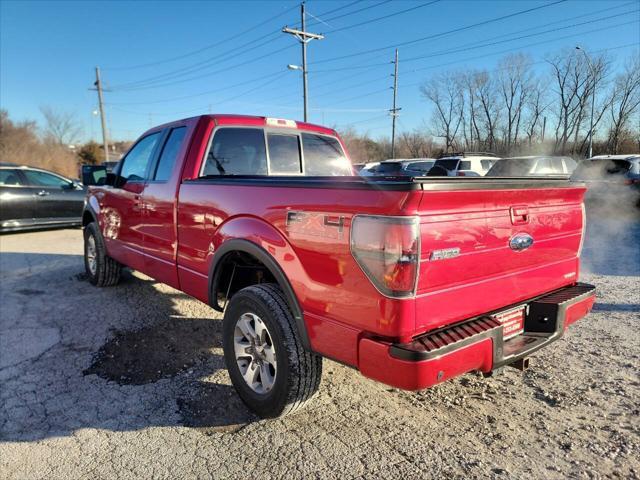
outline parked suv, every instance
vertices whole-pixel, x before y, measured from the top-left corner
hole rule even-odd
[[[484,176],[498,159],[500,158],[490,153],[460,153],[441,157],[437,160],[429,174],[431,176]]]
[[[515,157],[498,160],[485,176],[517,177],[521,176],[552,175],[570,175],[576,168],[577,162],[570,157],[552,156],[528,156],[524,157]]]

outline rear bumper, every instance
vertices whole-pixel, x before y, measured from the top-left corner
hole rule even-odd
[[[596,291],[593,285],[580,283],[502,310],[503,311],[525,305],[525,318],[524,333],[504,341],[502,324],[491,317],[495,312],[425,334],[406,344],[394,344],[370,338],[360,339],[358,363],[360,371],[368,377],[395,387],[410,390],[424,389],[471,371],[488,372],[521,359],[560,338],[568,326],[588,314],[594,304]]]

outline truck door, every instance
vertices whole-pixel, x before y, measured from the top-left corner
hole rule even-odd
[[[110,256],[132,268],[146,273],[143,248],[143,195],[149,175],[151,166],[158,150],[163,131],[158,131],[149,134],[138,141],[134,147],[130,150],[122,161],[116,174],[116,180],[113,186],[104,188],[104,193],[101,204],[102,230]]]
[[[165,134],[159,154],[152,167],[143,195],[143,220],[141,227],[145,257],[145,272],[153,278],[177,288],[179,287],[176,262],[177,234],[175,219],[175,208],[178,186],[181,174],[181,161],[186,155],[188,144],[185,140],[189,128],[185,125],[176,125]]]

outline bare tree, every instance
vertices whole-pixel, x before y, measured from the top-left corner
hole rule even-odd
[[[487,71],[482,72],[478,72],[474,75],[475,93],[480,105],[481,112],[481,121],[484,131],[484,144],[483,148],[489,151],[493,151],[496,147],[496,136],[497,128],[500,112],[500,108],[498,104],[496,86],[495,82]]]
[[[622,136],[627,132],[631,118],[640,106],[640,57],[636,53],[628,63],[624,72],[620,74],[616,77],[611,95],[611,100],[608,106],[608,111],[610,114],[610,125],[607,144],[609,152],[618,153]]]
[[[475,77],[478,72],[472,71],[462,76],[462,81],[467,99],[466,104],[467,105],[466,114],[468,114],[468,118],[463,119],[464,125],[467,126],[469,134],[468,139],[465,143],[468,150],[473,150],[477,149],[476,145],[479,143],[480,137],[480,133],[478,117],[479,112],[478,103],[476,92],[476,84]],[[465,127],[465,132],[467,131]]]
[[[76,142],[82,131],[74,114],[67,112],[59,112],[48,106],[41,106],[40,110],[45,120],[45,139],[51,140],[56,143],[62,145],[67,145]]]
[[[454,148],[457,144],[457,137],[463,117],[464,105],[464,98],[461,79],[460,75],[452,72],[445,72],[436,76],[423,84],[420,89],[423,96],[431,102],[435,108],[433,116],[434,130],[434,134],[445,139],[446,150]]]
[[[499,69],[498,86],[501,99],[503,103],[504,117],[503,131],[504,145],[507,152],[510,152],[513,147],[517,145],[519,135],[521,126],[524,108],[531,93],[530,89],[532,81],[531,64],[530,58],[523,54],[512,54],[504,58],[499,64]]]
[[[525,121],[525,130],[529,147],[531,147],[534,139],[538,136],[539,127],[543,120],[542,117],[549,106],[546,96],[547,85],[543,83],[539,78],[530,83],[526,107],[527,115]],[[539,135],[540,139],[543,135]]]
[[[573,51],[565,51],[547,60],[551,66],[559,102],[556,113],[557,117],[556,130],[556,151],[560,153],[575,152],[578,145],[579,134],[589,114],[589,102],[597,87],[601,88],[610,63],[604,55],[592,59],[592,69],[584,55],[578,55]],[[601,104],[594,122],[594,128],[601,118],[603,109]],[[587,131],[584,138],[588,137],[589,132]]]
[[[400,139],[400,143],[401,151],[406,152],[408,158],[421,158],[430,157],[432,153],[433,142],[431,138],[425,135],[417,129],[416,129],[411,132],[402,132]]]

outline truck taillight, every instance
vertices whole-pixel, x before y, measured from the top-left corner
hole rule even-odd
[[[358,215],[353,218],[351,229],[351,251],[358,264],[376,288],[384,295],[398,298],[409,297],[415,294],[420,259],[420,240],[419,217],[394,217]]]

